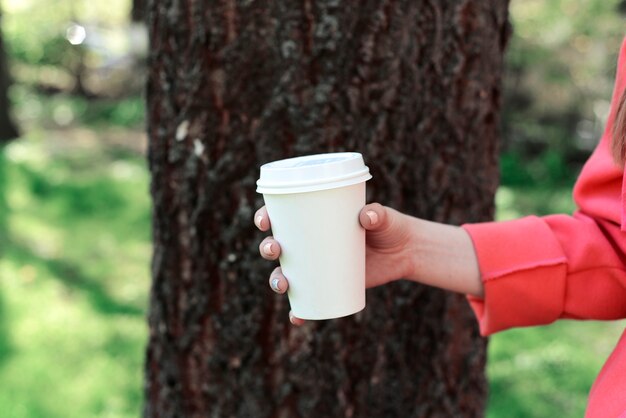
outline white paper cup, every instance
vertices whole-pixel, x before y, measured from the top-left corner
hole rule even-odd
[[[356,313],[365,307],[365,232],[358,220],[359,212],[365,204],[365,182],[372,177],[360,153],[328,153],[281,160],[262,165],[256,191],[262,193],[271,222],[273,235],[281,247],[280,265],[289,282],[288,296],[294,316],[304,319],[315,320],[336,318]]]

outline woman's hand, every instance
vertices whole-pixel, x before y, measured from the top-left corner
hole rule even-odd
[[[366,230],[366,287],[375,287],[410,275],[415,270],[412,260],[412,233],[414,229],[411,224],[411,218],[393,209],[375,203],[367,205],[360,211],[359,218],[360,223]],[[259,250],[262,257],[268,260],[277,260],[280,254],[280,244],[270,236],[260,243]],[[286,292],[289,286],[287,278],[282,274],[281,268],[277,267],[270,275],[269,282],[271,289],[277,293],[282,294]],[[262,231],[268,231],[271,226],[270,219],[264,206],[255,213],[254,223]],[[294,317],[290,311],[290,321],[295,325],[302,325],[304,320]]]

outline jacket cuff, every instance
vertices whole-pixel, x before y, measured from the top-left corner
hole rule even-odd
[[[484,288],[484,299],[468,296],[468,300],[477,317],[482,335],[487,335],[513,327],[547,324],[557,320],[563,311],[566,287],[567,261],[561,246],[544,220],[533,216],[505,222],[494,222],[462,225],[471,237],[476,252]]]

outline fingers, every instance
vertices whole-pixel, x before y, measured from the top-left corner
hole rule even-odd
[[[259,244],[259,252],[264,259],[270,260],[274,260],[278,259],[281,251],[280,245],[278,243],[273,237],[267,237]],[[279,294],[283,294],[287,292],[289,285],[287,279],[282,273],[281,267],[276,267],[270,276],[269,281],[270,288],[275,292]],[[268,231],[271,226],[268,214],[265,205],[254,214],[254,223],[260,231]],[[305,320],[295,317],[291,311],[289,313],[289,321],[295,326],[300,326],[304,324]]]
[[[300,326],[304,324],[305,322],[305,320],[298,318],[293,315],[292,311],[290,311],[289,314],[289,319],[292,324],[296,326]]]
[[[279,258],[281,251],[280,244],[270,236],[265,238],[259,245],[259,251],[262,257],[267,260],[275,260]]]
[[[388,219],[388,215],[387,211],[385,207],[378,203],[372,203],[364,206],[359,215],[359,220],[362,226],[367,230],[375,230],[380,228],[387,223]]]
[[[266,237],[259,245],[259,251],[262,257],[268,260],[274,260],[278,259],[281,251],[280,246],[277,241],[272,238],[274,237]],[[270,222],[265,205],[255,213],[254,222],[258,229],[262,231],[266,231],[270,229]]]
[[[280,267],[276,267],[270,276],[269,280],[270,288],[275,292],[279,294],[284,294],[288,290],[289,284]],[[289,313],[289,319],[292,324],[296,326],[300,326],[304,324],[305,320],[295,317],[291,311]]]
[[[287,290],[289,286],[288,282],[285,276],[283,275],[281,267],[276,267],[270,276],[269,280],[270,288],[275,292],[279,294],[284,294]]]
[[[254,216],[254,222],[258,229],[262,231],[266,231],[270,229],[271,226],[270,223],[269,217],[265,205],[258,210],[256,212]]]

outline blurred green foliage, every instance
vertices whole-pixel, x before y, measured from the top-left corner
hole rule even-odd
[[[10,91],[10,98],[20,123],[27,127],[33,124],[46,128],[55,128],[76,125],[116,126],[133,128],[142,127],[144,116],[144,101],[141,94],[144,83],[144,73],[142,63],[145,34],[129,24],[130,0],[113,0],[105,2],[84,2],[33,0],[4,0],[2,26],[10,65],[15,82]],[[86,32],[84,42],[74,45],[69,40],[68,31],[77,24],[83,25]]]
[[[571,182],[602,134],[610,103],[619,48],[625,33],[624,16],[618,12],[620,0],[586,0],[580,1],[558,0],[549,2],[538,0],[518,0],[511,3],[511,18],[514,30],[507,53],[504,86],[502,165],[502,184],[510,186],[539,185],[550,187]]]
[[[101,99],[95,100],[66,93],[51,95],[42,95],[27,86],[18,85],[11,87],[11,98],[14,104],[14,110],[22,124],[30,125],[34,124],[44,128],[52,129],[74,125],[87,125],[94,128],[103,127],[142,128],[145,117],[145,109],[144,98],[139,95],[134,95],[116,99]]]
[[[502,185],[522,187],[525,186],[538,187],[549,189],[571,184],[576,177],[578,171],[570,164],[566,160],[564,155],[550,149],[548,149],[533,158],[523,159],[523,156],[518,153],[512,152],[504,152],[500,154],[500,165],[501,173],[500,180]]]
[[[106,2],[92,1],[7,0],[3,0],[2,5],[6,17],[3,21],[3,31],[7,39],[8,52],[12,60],[34,66],[63,66],[68,64],[73,57],[76,48],[66,40],[66,30],[72,22],[89,22],[110,27],[120,26],[127,23],[130,12],[131,1],[127,0],[107,0]]]

